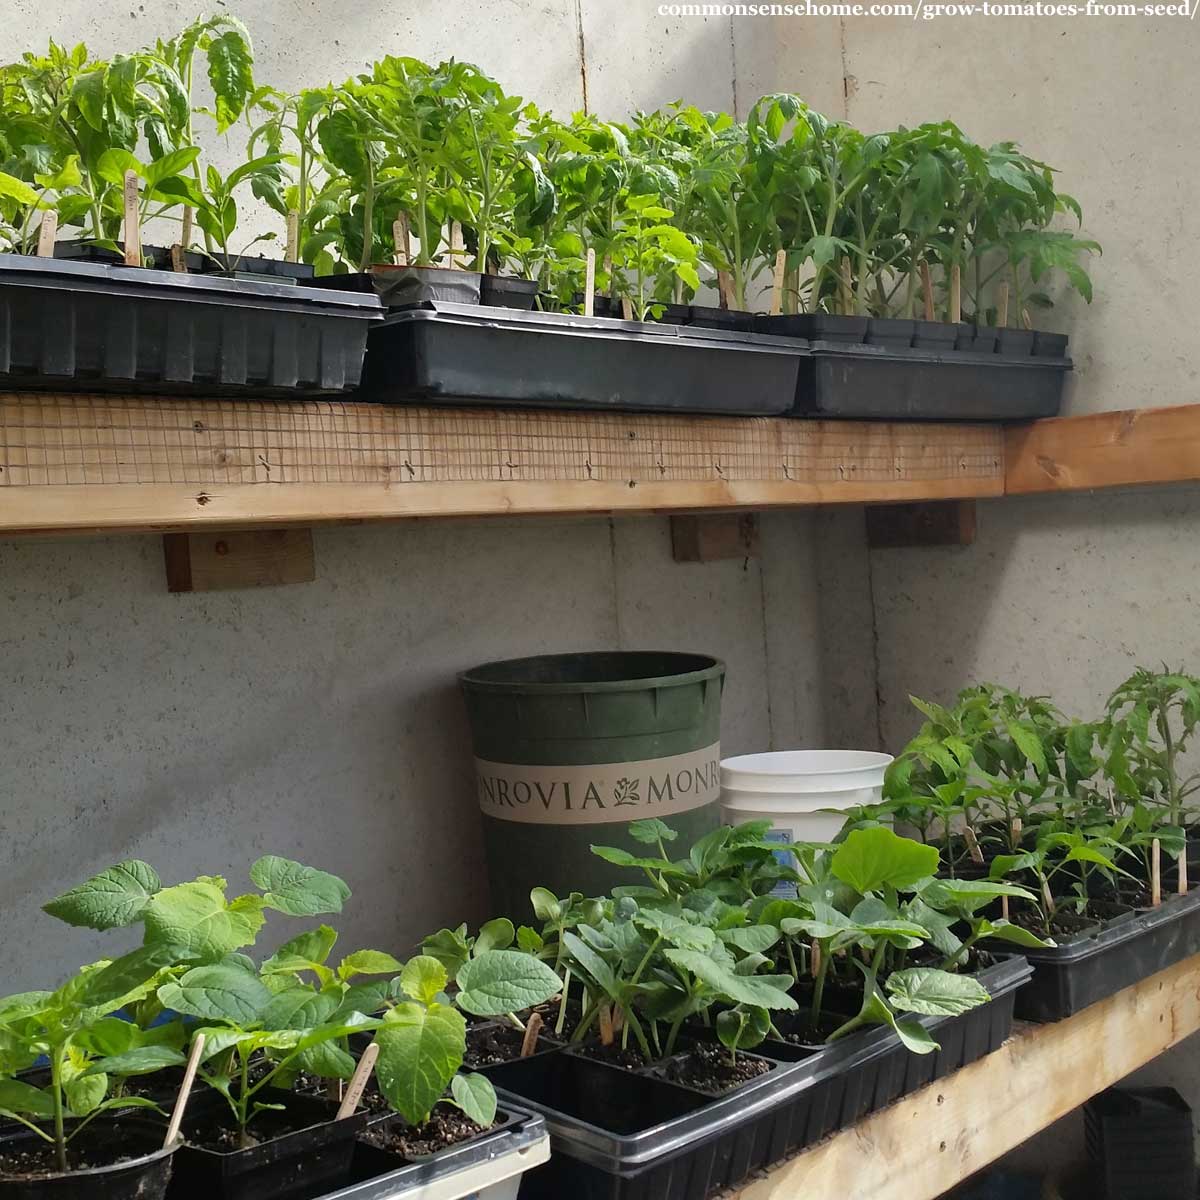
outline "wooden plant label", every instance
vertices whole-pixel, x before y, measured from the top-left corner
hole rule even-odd
[[[41,257],[53,257],[58,224],[57,213],[53,210],[49,210],[43,216],[39,229],[36,254]]]
[[[810,973],[814,978],[819,974],[821,966],[821,949],[819,941],[815,939],[811,942],[810,953]]]
[[[411,264],[411,243],[409,226],[406,214],[401,213],[393,223],[392,229],[394,252],[395,265],[406,266]]]
[[[627,297],[622,297],[621,301],[622,319],[626,321],[632,321],[634,317],[631,300]]]
[[[1048,915],[1052,915],[1056,912],[1056,907],[1050,890],[1048,881],[1043,879],[1041,885],[1041,891],[1046,911]]]
[[[462,269],[462,260],[465,256],[465,243],[461,223],[457,221],[452,221],[450,227],[450,264],[452,268]]]
[[[164,1148],[169,1148],[178,1137],[188,1101],[195,1079],[205,1044],[205,1034],[197,1033],[193,1041],[184,1076],[168,1126],[164,1142]]]
[[[1159,839],[1155,838],[1151,844],[1151,901],[1152,907],[1157,908],[1161,906],[1162,900],[1161,875],[1161,845]]]
[[[340,1120],[352,1115],[357,1108],[376,1063],[379,1053],[379,1045],[373,1041],[364,1051],[343,1096],[336,1118]]]
[[[964,837],[971,860],[980,865],[984,863],[984,857],[975,833],[970,825],[964,825]]]
[[[1187,850],[1186,843],[1184,849],[1181,853],[1178,860],[1178,878],[1177,891],[1179,895],[1184,895],[1189,891],[1188,871]]]
[[[528,1019],[522,1044],[520,1058],[527,1058],[534,1054],[543,1022],[542,1014],[534,1012]]]
[[[1003,920],[1007,921],[1010,919],[1009,898],[1007,895],[1001,895],[1001,915]]]
[[[184,206],[183,210],[182,227],[180,242],[185,251],[189,248],[192,240],[193,230],[193,209],[189,206]]]
[[[299,252],[299,211],[295,209],[290,209],[287,215],[285,261],[293,263],[298,262]]]
[[[842,296],[842,314],[848,316],[853,315],[854,302],[853,297],[853,286],[850,260],[848,256],[843,256],[840,263],[840,273]]]
[[[611,1007],[607,1003],[602,1005],[599,1010],[599,1026],[602,1045],[609,1046],[613,1044],[614,1036],[612,1013]]]
[[[786,268],[786,251],[781,248],[776,255],[773,274],[772,296],[770,312],[772,316],[781,314],[783,305],[783,296]]]
[[[1022,326],[1027,331],[1031,331],[1033,327],[1030,313],[1028,308],[1023,308],[1021,312]]]
[[[584,316],[594,316],[594,303],[596,260],[595,248],[589,247],[587,251],[584,290]]]
[[[732,277],[729,271],[717,270],[717,280],[719,299],[719,308],[729,310],[733,308],[733,295],[734,289]]]
[[[998,293],[996,325],[1002,329],[1008,325],[1009,293],[1009,284],[1007,280],[1000,284]]]
[[[949,316],[950,322],[956,324],[961,322],[961,267],[959,263],[954,263],[951,270],[950,293],[950,312]]]
[[[176,243],[171,246],[170,251],[172,270],[177,273],[187,273],[187,267],[185,253],[183,246],[179,243]]]
[[[124,263],[129,266],[140,266],[142,262],[139,213],[139,183],[137,173],[131,170],[125,171],[123,192],[124,206]]]

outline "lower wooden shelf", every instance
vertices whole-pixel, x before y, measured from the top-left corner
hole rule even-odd
[[[1200,956],[1196,956],[1117,994],[1068,1020],[1046,1026],[1024,1026],[997,1052],[840,1133],[728,1195],[727,1200],[899,1200],[933,1200],[1200,1028]]]

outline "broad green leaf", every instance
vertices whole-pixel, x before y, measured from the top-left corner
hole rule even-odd
[[[1046,761],[1044,749],[1041,740],[1035,732],[1013,720],[1005,722],[1010,737],[1024,756],[1035,769],[1039,775],[1044,775],[1046,771]]]
[[[431,956],[441,962],[450,976],[454,976],[469,956],[471,947],[466,935],[466,926],[462,925],[456,929],[443,929],[425,938],[421,944],[422,953]]]
[[[357,1065],[355,1058],[331,1039],[303,1049],[297,1054],[294,1063],[297,1068],[325,1079],[338,1079],[347,1080],[352,1077]]]
[[[176,982],[167,983],[160,988],[158,994],[163,1005],[178,1012],[208,1020],[227,1021],[236,1025],[246,1026],[257,1022],[273,997],[257,975],[241,966],[228,963],[217,963],[195,968],[187,972]]]
[[[898,1009],[925,1015],[942,1016],[958,1015],[989,1001],[990,995],[978,981],[968,976],[930,968],[912,968],[892,973],[886,984],[891,1004]]]
[[[206,1062],[229,1050],[238,1044],[246,1035],[240,1030],[214,1026],[196,1028],[195,1035],[203,1034],[206,1038],[201,1055],[201,1062]]]
[[[22,205],[31,206],[37,203],[39,198],[38,192],[21,180],[0,170],[0,198],[10,198]]]
[[[376,1036],[380,1051],[376,1070],[380,1088],[390,1104],[412,1125],[419,1124],[427,1118],[458,1070],[465,1051],[465,1021],[461,1014],[446,1006],[436,1005],[427,1009],[420,1004],[406,1003],[394,1010]]]
[[[419,955],[411,959],[403,966],[399,978],[399,984],[404,994],[427,1005],[432,1003],[440,992],[446,987],[449,978],[445,965],[431,955]]]
[[[104,1099],[108,1086],[107,1076],[100,1074],[89,1074],[84,1076],[80,1076],[66,1082],[63,1089],[67,1104],[72,1114],[77,1117],[85,1117],[99,1106]]]
[[[50,1094],[21,1081],[13,1079],[0,1079],[0,1110],[36,1117],[52,1118],[54,1111],[54,1103]]]
[[[801,935],[821,941],[825,941],[854,928],[853,923],[837,909],[825,902],[814,900],[811,904],[813,915],[811,919],[784,918],[780,925],[783,931],[789,938]]]
[[[159,877],[149,865],[138,860],[127,860],[97,874],[83,884],[64,893],[43,906],[43,911],[69,924],[103,931],[132,924],[138,920],[150,898],[162,888]]]
[[[663,955],[673,964],[694,975],[729,1002],[771,1009],[795,1010],[798,1004],[785,990],[796,982],[789,976],[739,976],[719,964],[702,952],[670,949]]]
[[[776,944],[781,936],[780,930],[773,925],[761,924],[723,930],[718,935],[725,944],[733,946],[747,954],[761,954]]]
[[[735,1008],[721,1011],[717,1016],[715,1026],[718,1038],[724,1046],[732,1051],[753,1049],[765,1039],[770,1028],[770,1016],[767,1009],[740,1005]]]
[[[106,94],[106,70],[102,67],[79,74],[71,87],[71,97],[88,125],[98,132],[103,132],[105,127],[104,103]]]
[[[924,940],[928,937],[928,930],[907,918],[876,897],[869,896],[856,905],[850,914],[850,921],[864,933],[872,937]]]
[[[223,133],[237,122],[254,88],[251,52],[244,36],[238,30],[229,30],[211,41],[208,50],[208,77],[215,98],[218,133]]]
[[[137,1040],[140,1032],[137,1026],[130,1022],[116,1017],[105,1017],[90,1023],[72,1038],[72,1043],[75,1048],[100,1056],[110,1056],[122,1054],[131,1048]]]
[[[1051,939],[1043,939],[1032,931],[1006,920],[1001,919],[994,922],[984,921],[980,936],[991,938],[995,938],[1028,948],[1052,948],[1056,943]]]
[[[519,949],[527,953],[537,954],[544,948],[545,942],[541,934],[529,926],[520,926],[517,931],[517,944]]]
[[[468,1118],[484,1129],[488,1129],[494,1123],[497,1107],[497,1097],[492,1083],[485,1075],[477,1073],[467,1074],[455,1074],[451,1082],[451,1092],[455,1102]]]
[[[153,1045],[139,1047],[100,1060],[93,1064],[85,1074],[105,1074],[120,1077],[132,1077],[155,1072],[166,1068],[185,1065],[187,1057],[179,1051],[166,1046]]]
[[[617,999],[619,988],[617,978],[611,967],[600,954],[572,932],[564,932],[562,941],[565,947],[575,961],[610,998]]]
[[[864,1005],[862,1012],[866,1018],[876,1024],[889,1026],[897,1035],[902,1043],[911,1053],[926,1054],[940,1048],[938,1044],[921,1024],[914,1020],[898,1020],[888,1004],[876,989]]]
[[[535,886],[530,893],[530,902],[536,917],[543,922],[548,922],[556,920],[561,916],[562,908],[558,899],[552,892],[545,888]]]
[[[940,857],[937,848],[900,837],[884,825],[871,828],[853,830],[831,858],[832,874],[862,894],[887,886],[903,890],[936,873]]]
[[[666,911],[654,909],[640,909],[632,919],[637,926],[661,938],[669,944],[681,949],[706,950],[712,946],[716,936],[712,930],[705,926],[695,924]]]
[[[492,950],[473,958],[460,971],[457,978],[459,989],[458,1006],[478,1017],[514,1013],[546,1001],[561,992],[562,984],[557,974],[544,962],[520,951]]]
[[[372,975],[389,974],[401,971],[404,965],[394,957],[386,952],[366,949],[354,952],[341,961],[337,974],[344,980],[360,974]]]
[[[134,171],[140,179],[144,177],[145,167],[130,151],[117,147],[113,147],[103,152],[97,163],[96,174],[105,181],[119,187],[124,184],[126,171]]]
[[[145,165],[144,170],[144,178],[148,187],[155,187],[164,180],[181,174],[191,166],[199,156],[200,151],[198,147],[188,147],[175,150]]]
[[[87,1008],[100,1009],[128,999],[166,967],[173,966],[187,960],[186,948],[169,942],[150,946],[144,946],[113,961],[99,971],[89,973],[74,998],[78,1003]]]
[[[311,970],[316,966],[324,966],[339,936],[330,926],[322,925],[315,929],[301,934],[285,943],[269,958],[264,961],[261,968],[262,974],[285,973],[297,973],[304,970]]]
[[[169,943],[182,946],[198,959],[215,960],[252,943],[265,922],[263,912],[252,905],[236,907],[227,903],[223,890],[210,880],[197,880],[164,889],[152,897],[146,905],[143,914],[146,944]]]
[[[655,845],[660,840],[664,842],[671,842],[677,839],[678,833],[663,822],[656,818],[647,818],[631,822],[628,827],[627,831],[632,838],[645,844]]]
[[[340,912],[344,903],[351,895],[349,887],[338,877],[278,856],[265,856],[257,861],[250,869],[250,878],[264,893],[263,899],[268,906],[293,916],[309,916]]]
[[[938,879],[932,881],[920,891],[921,898],[935,908],[945,910],[957,910],[969,915],[996,898],[1007,896],[1036,902],[1036,897],[1026,889],[1016,885],[989,880]]]
[[[672,865],[668,860],[657,857],[642,857],[636,856],[621,848],[594,845],[590,846],[591,853],[604,860],[617,866],[656,871],[668,871]]]
[[[309,1030],[328,1022],[342,1005],[341,995],[334,992],[316,992],[303,987],[275,995],[262,1011],[258,1021],[265,1029],[273,1031],[296,1030]]]
[[[505,950],[512,946],[515,938],[515,931],[512,922],[506,918],[497,918],[486,923],[480,930],[471,953],[477,955],[489,950]]]

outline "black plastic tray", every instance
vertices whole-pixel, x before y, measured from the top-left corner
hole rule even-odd
[[[378,298],[272,283],[110,265],[94,262],[0,254],[0,383],[10,387],[67,390],[111,390],[268,396],[344,392],[358,385],[369,324],[383,318]]]
[[[941,1049],[923,1057],[910,1054],[886,1027],[855,1035],[822,1049],[800,1062],[780,1063],[777,1069],[715,1102],[649,1076],[630,1076],[639,1110],[628,1110],[625,1131],[608,1130],[512,1089],[522,1087],[520,1075],[532,1071],[545,1087],[563,1083],[550,1077],[556,1061],[590,1062],[567,1054],[539,1056],[530,1067],[518,1062],[485,1069],[507,1104],[510,1100],[545,1115],[555,1150],[550,1162],[524,1177],[521,1200],[704,1200],[720,1190],[738,1185],[753,1172],[789,1156],[895,1100],[996,1050],[1011,1033],[1014,997],[1031,972],[1025,961],[1015,956],[987,968],[976,976],[992,996],[991,1002],[954,1018],[919,1018],[941,1044]],[[598,1074],[594,1080],[580,1080],[572,1102],[577,1108],[592,1104],[604,1081]],[[592,1061],[591,1067],[617,1075],[616,1069]],[[756,1053],[771,1057],[766,1043]]]
[[[1014,421],[1055,416],[1059,411],[1071,359],[1029,355],[1021,357],[954,349],[943,350],[816,341],[811,343],[811,355],[801,366],[794,415],[833,418],[912,420]]]
[[[791,408],[807,343],[785,338],[564,314],[529,312],[440,302],[393,313],[371,331],[364,380],[364,398],[384,402],[423,402],[620,410],[678,411],[748,415],[777,415]]]
[[[1089,1164],[1098,1178],[1100,1195],[1128,1200],[1195,1200],[1197,1176],[1194,1158],[1192,1110],[1173,1088],[1108,1089],[1084,1105],[1085,1135]]]
[[[1032,982],[1017,995],[1016,1016],[1026,1021],[1051,1022],[1063,1019],[1200,951],[1200,888],[1184,896],[1167,897],[1160,908],[1147,910],[1103,924],[1094,931],[1050,949],[1030,949],[1021,951],[1035,970]]]
[[[487,1134],[424,1159],[404,1165],[386,1174],[366,1176],[377,1160],[356,1157],[353,1184],[325,1196],[324,1200],[388,1200],[411,1189],[431,1184],[462,1171],[529,1148],[544,1138],[547,1131],[545,1119],[507,1103],[497,1114],[503,1126]]]

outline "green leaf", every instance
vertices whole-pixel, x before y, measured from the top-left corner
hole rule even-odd
[[[554,893],[543,887],[534,887],[530,893],[530,902],[536,917],[543,922],[548,922],[556,920],[561,916],[562,907]]]
[[[341,912],[343,904],[352,895],[349,887],[338,877],[278,856],[265,856],[257,861],[250,869],[250,878],[264,893],[263,899],[269,907],[293,916],[308,916]]]
[[[572,932],[565,932],[562,938],[564,946],[575,961],[610,998],[616,999],[620,990],[615,973],[603,957]]]
[[[13,1079],[0,1079],[0,1110],[36,1117],[52,1117],[54,1113],[54,1103],[50,1094],[21,1081]]]
[[[1010,737],[1027,760],[1032,765],[1039,775],[1045,775],[1047,767],[1044,748],[1038,735],[1033,731],[1013,720],[1009,720],[1005,723]]]
[[[877,826],[872,828],[853,830],[832,857],[830,867],[833,875],[862,894],[887,886],[897,889],[911,888],[916,883],[935,874],[940,858],[937,848],[900,837],[887,827]]]
[[[657,857],[638,857],[621,848],[602,846],[592,844],[590,848],[592,854],[614,865],[624,867],[657,871],[664,871],[670,869],[672,865],[668,860]]]
[[[338,970],[339,976],[343,979],[348,979],[355,975],[365,974],[370,975],[391,974],[402,970],[404,964],[388,953],[375,950],[364,949],[354,952],[341,961]]]
[[[425,938],[421,944],[422,953],[437,959],[443,965],[450,976],[454,976],[469,956],[471,947],[466,935],[466,926],[462,925],[455,930],[443,929]]]
[[[527,953],[537,954],[544,948],[545,942],[541,934],[529,926],[520,926],[517,931],[517,944],[519,949]]]
[[[508,949],[513,943],[515,936],[515,931],[512,922],[506,918],[496,918],[482,926],[476,939],[472,952],[475,956],[489,950],[501,950]]]
[[[252,904],[229,905],[221,888],[206,878],[160,890],[147,903],[142,914],[147,945],[162,943],[181,945],[198,959],[215,960],[253,943],[265,920],[261,910]]]
[[[740,1005],[735,1008],[721,1011],[717,1016],[715,1024],[717,1035],[722,1044],[731,1051],[752,1049],[765,1039],[770,1028],[770,1016],[767,1009]]]
[[[925,902],[937,909],[959,911],[969,915],[996,898],[1006,896],[1024,899],[1036,903],[1037,899],[1033,893],[1017,885],[987,880],[938,879],[932,881],[919,892]]]
[[[108,1081],[106,1075],[89,1075],[79,1076],[66,1082],[63,1089],[67,1104],[72,1114],[77,1117],[87,1116],[103,1102],[108,1086]]]
[[[451,1092],[455,1102],[468,1118],[484,1129],[488,1129],[494,1123],[497,1107],[497,1097],[491,1081],[483,1074],[473,1073],[471,1074],[456,1074],[451,1081]]]
[[[794,1010],[799,1006],[786,990],[795,982],[790,976],[739,976],[721,966],[706,954],[694,951],[670,949],[663,955],[674,965],[688,971],[730,1002],[771,1009]]]
[[[940,1048],[926,1029],[916,1020],[898,1020],[889,1005],[875,988],[864,1006],[861,1014],[872,1023],[890,1026],[902,1043],[911,1053],[926,1054]]]
[[[102,931],[129,925],[138,920],[151,897],[161,889],[161,880],[149,865],[138,860],[127,860],[103,871],[44,905],[43,911],[69,924]]]
[[[669,944],[678,948],[705,951],[712,946],[716,936],[712,930],[705,926],[695,924],[667,911],[655,909],[640,909],[632,919],[637,926],[660,937]]]
[[[144,178],[148,187],[155,187],[167,178],[179,175],[193,164],[200,155],[199,147],[187,147],[172,151],[161,158],[147,164],[144,169]]]
[[[886,984],[891,1004],[897,1009],[933,1016],[955,1016],[988,1002],[991,996],[978,981],[968,976],[930,968],[911,968],[891,974]]]
[[[100,68],[77,75],[71,89],[71,96],[87,124],[98,132],[104,132],[106,122],[104,112],[106,92],[105,69]]]
[[[243,1026],[256,1023],[274,998],[256,974],[242,966],[231,963],[218,963],[195,968],[185,973],[178,982],[167,983],[159,989],[158,996],[163,1005],[178,1012],[208,1020],[226,1021]]]
[[[92,1065],[85,1074],[104,1074],[121,1077],[131,1077],[155,1072],[166,1068],[185,1065],[187,1058],[180,1051],[167,1046],[153,1045],[139,1047],[99,1060]]]
[[[776,944],[781,936],[781,931],[773,925],[761,924],[723,930],[718,935],[725,944],[733,946],[747,954],[761,954]]]
[[[330,926],[322,925],[315,929],[301,934],[285,943],[269,958],[264,961],[261,968],[262,974],[287,973],[297,973],[304,970],[311,970],[326,963],[339,935]]]
[[[0,171],[0,198],[10,198],[25,206],[32,206],[38,202],[38,193],[27,184],[15,177],[4,172]]]
[[[469,961],[460,971],[457,978],[460,990],[458,997],[459,1006],[477,1017],[514,1013],[541,1003],[560,993],[562,985],[557,974],[544,962],[520,951],[494,950],[485,952]]]
[[[342,1005],[342,997],[335,991],[319,993],[304,986],[275,995],[262,1012],[257,1022],[269,1031],[309,1030],[328,1022]]]
[[[208,50],[208,76],[216,101],[217,132],[223,133],[238,120],[254,88],[251,53],[245,37],[238,30],[229,30],[211,41]]]
[[[632,838],[644,844],[655,845],[660,839],[663,843],[676,841],[678,833],[663,822],[656,818],[647,818],[631,822],[627,831]]]
[[[458,1070],[465,1051],[465,1021],[461,1014],[446,1006],[436,1005],[428,1008],[409,1002],[394,1010],[375,1038],[381,1049],[376,1070],[379,1086],[389,1103],[412,1125],[420,1124],[427,1118]]]
[[[449,978],[445,965],[435,957],[428,955],[420,955],[413,958],[404,966],[399,977],[400,987],[406,995],[427,1005],[433,1003],[438,994],[444,990]]]
[[[784,918],[781,922],[781,927],[785,935],[791,937],[802,935],[822,941],[831,939],[838,935],[854,928],[854,924],[847,917],[834,907],[822,901],[812,901],[811,906],[814,916],[810,919]]]
[[[145,166],[130,152],[122,148],[111,148],[104,151],[97,162],[96,173],[100,178],[118,187],[123,186],[126,172],[134,171],[140,178],[144,178]]]
[[[135,1044],[140,1033],[138,1027],[130,1022],[116,1017],[107,1017],[91,1022],[73,1037],[73,1045],[79,1049],[101,1056],[110,1056],[123,1054]]]
[[[84,1007],[98,1009],[126,999],[166,968],[188,960],[186,948],[177,944],[161,943],[150,946],[144,946],[111,962],[100,970],[88,974],[74,999]]]
[[[301,1050],[296,1056],[294,1063],[297,1068],[324,1079],[338,1079],[347,1080],[352,1077],[357,1066],[355,1058],[331,1039]]]
[[[1032,931],[1003,919],[993,921],[983,921],[980,933],[982,937],[995,938],[1028,948],[1051,948],[1055,946],[1053,939],[1043,939]]]

